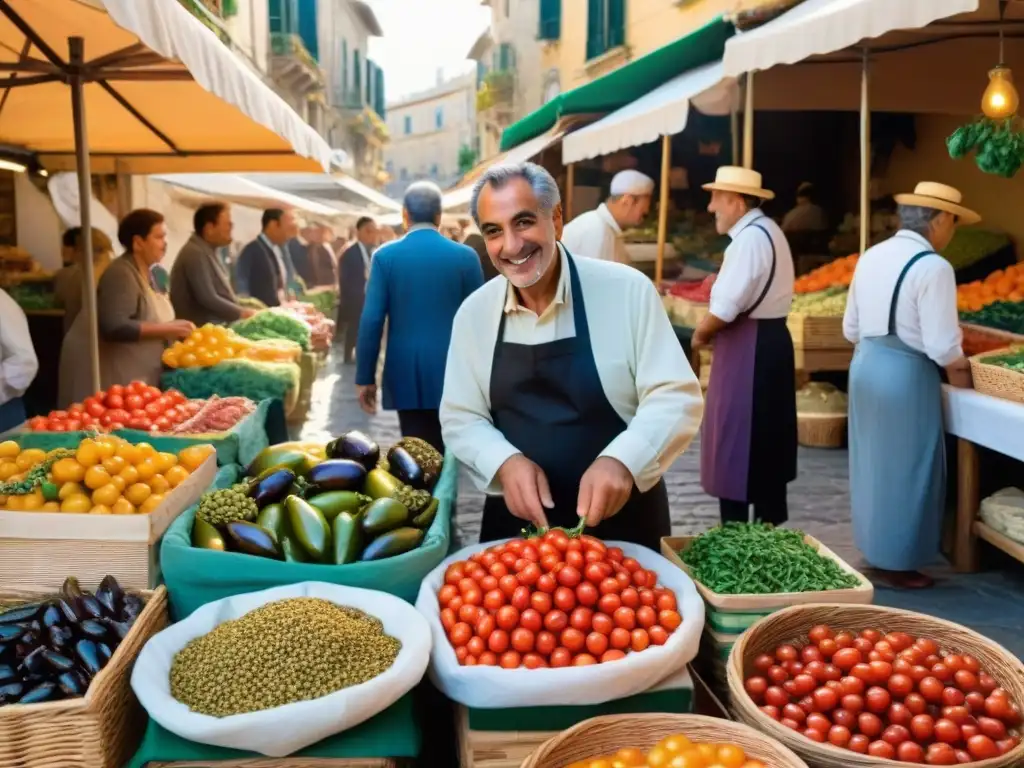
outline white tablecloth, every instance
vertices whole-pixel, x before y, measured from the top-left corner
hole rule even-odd
[[[946,432],[1020,461],[1024,461],[1024,405],[978,393],[974,391],[943,385],[944,422]]]

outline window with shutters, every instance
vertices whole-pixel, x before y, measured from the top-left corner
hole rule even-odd
[[[442,106],[438,106],[435,111],[435,128],[439,130],[443,128],[444,124],[444,111]]]
[[[561,22],[562,0],[540,0],[540,5],[538,39],[545,41],[556,41],[560,39],[561,31]]]
[[[383,120],[386,116],[385,81],[383,68],[377,67],[375,71],[375,101],[374,110]]]
[[[315,61],[319,61],[318,29],[317,12],[317,0],[299,0],[297,26],[297,31],[306,49]]]
[[[357,49],[353,51],[353,94],[352,101],[358,104],[361,100],[362,88],[362,62],[359,50]]]
[[[625,0],[588,0],[587,35],[586,56],[588,60],[598,57],[610,50],[625,44]]]
[[[516,65],[516,53],[514,47],[508,43],[501,43],[496,52],[495,51],[496,60],[494,68],[499,71],[511,71],[515,69]]]
[[[412,118],[409,114],[404,117],[404,132],[407,136],[412,133]]]
[[[299,16],[298,11],[298,0],[269,0],[268,7],[268,17],[270,32],[275,33],[292,34],[297,33]]]
[[[375,77],[374,72],[377,66],[367,57],[366,64],[365,103],[368,106],[373,107],[374,103],[373,89]]]
[[[340,52],[340,71],[339,75],[340,81],[340,102],[343,103],[347,100],[348,92],[348,50],[347,41],[343,37],[340,42],[341,47]]]

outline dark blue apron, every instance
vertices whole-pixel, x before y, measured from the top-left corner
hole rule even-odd
[[[612,407],[602,387],[594,357],[578,273],[572,256],[566,251],[576,336],[534,346],[504,342],[505,312],[501,312],[489,386],[492,422],[508,441],[543,470],[549,482],[555,507],[545,511],[550,525],[573,527],[579,522],[576,512],[581,478],[600,453],[628,426]],[[670,535],[671,529],[667,493],[663,479],[645,494],[635,487],[623,510],[587,532],[605,539],[633,542],[658,551],[661,537]],[[527,523],[509,512],[502,496],[487,496],[479,540],[488,541],[518,536]]]

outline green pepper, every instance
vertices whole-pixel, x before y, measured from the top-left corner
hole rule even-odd
[[[360,556],[362,540],[358,515],[354,515],[350,512],[339,512],[332,523],[333,545],[333,562],[337,565],[342,565],[356,561]]]
[[[50,481],[43,481],[40,487],[45,501],[55,501],[59,500],[59,489],[57,485]]]
[[[324,516],[320,511],[298,496],[291,495],[286,498],[285,504],[288,514],[288,521],[290,529],[295,538],[312,560],[322,562],[326,559],[330,540],[330,528]]]

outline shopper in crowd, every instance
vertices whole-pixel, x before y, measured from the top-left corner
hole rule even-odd
[[[794,267],[789,245],[779,226],[759,208],[775,195],[763,187],[761,174],[745,168],[719,167],[715,181],[702,187],[712,192],[708,211],[714,215],[717,233],[731,237],[722,266],[711,290],[709,312],[692,335],[695,349],[714,344],[714,360],[711,369],[701,441],[701,482],[705,492],[719,500],[721,522],[757,520],[778,525],[788,520],[787,484],[796,478],[797,444],[794,348],[786,322],[793,296]]]
[[[371,218],[364,216],[357,221],[355,232],[355,240],[343,253],[339,261],[339,299],[336,337],[343,345],[344,361],[349,362],[355,361],[356,347],[371,267],[371,258],[374,250],[379,244],[376,222]]]
[[[883,580],[901,588],[929,587],[933,581],[917,570],[931,563],[939,553],[946,481],[940,369],[944,369],[952,386],[971,387],[970,366],[962,351],[954,268],[938,254],[950,243],[958,224],[975,224],[981,217],[961,204],[961,192],[945,185],[922,181],[912,194],[896,195],[901,229],[891,238],[869,249],[860,259],[849,294],[843,327],[846,338],[857,345],[849,376],[849,448],[851,505],[855,543]]]
[[[291,261],[286,251],[288,242],[297,234],[297,225],[293,211],[276,208],[264,210],[261,220],[261,235],[244,247],[238,259],[239,279],[239,291],[258,299],[268,306],[278,306],[288,299],[290,274],[289,267]]]
[[[232,221],[230,206],[222,201],[201,205],[193,215],[193,233],[179,252],[170,273],[170,296],[177,317],[201,325],[208,323],[226,324],[253,315],[253,310],[241,307],[231,286],[229,276],[217,254],[217,249],[230,245],[232,241]]]
[[[407,234],[400,240],[379,249],[373,260],[358,340],[356,381],[360,402],[368,414],[377,411],[376,368],[386,319],[388,328],[383,379],[383,408],[397,410],[402,435],[422,438],[444,452],[438,411],[445,377],[445,363],[451,339],[453,320],[463,300],[484,283],[477,256],[469,247],[451,241],[438,231],[442,210],[442,191],[432,182],[418,182],[407,188],[403,201],[403,218]]]
[[[129,213],[118,226],[118,240],[125,249],[124,254],[113,260],[99,281],[97,289],[97,306],[101,388],[138,379],[158,386],[162,369],[161,356],[167,342],[187,337],[195,327],[191,321],[175,318],[171,302],[155,285],[151,270],[165,257],[167,230],[162,214],[148,209],[138,209]],[[95,391],[89,374],[90,330],[86,313],[80,312],[64,340],[60,363],[60,406],[79,402]]]
[[[382,245],[394,241],[398,236],[394,228],[388,225],[385,225],[378,228],[378,234],[379,244]]]
[[[72,244],[73,261],[70,266],[65,266],[54,275],[54,292],[57,302],[64,310],[63,326],[65,336],[81,310],[85,300],[85,282],[82,261],[84,257],[84,242],[81,236],[82,228],[73,228],[77,235]],[[92,228],[93,290],[109,264],[113,255],[113,246],[106,234],[98,229]]]
[[[335,287],[338,283],[337,260],[330,245],[334,238],[333,230],[329,226],[323,225],[318,225],[310,228],[308,235],[309,244],[307,250],[310,272],[310,278],[307,282],[308,287],[325,286]]]
[[[27,416],[22,397],[38,373],[38,362],[30,334],[27,319],[24,312],[10,295],[0,288],[0,434],[23,423]]]
[[[76,252],[78,241],[82,231],[81,226],[76,226],[68,229],[63,233],[61,249],[62,266],[66,268],[75,265],[77,261]]]
[[[818,233],[826,231],[829,227],[827,216],[824,210],[817,202],[816,190],[810,182],[804,182],[799,185],[796,194],[796,205],[784,216],[781,226],[782,230],[788,235],[796,233]]]
[[[478,228],[473,224],[471,219],[465,219],[461,223],[464,234],[462,242],[473,249],[478,255],[483,273],[485,282],[499,275],[499,273],[491,259],[487,251],[486,244]]]
[[[536,164],[492,165],[475,184],[470,209],[486,242],[490,257],[503,277],[490,281],[468,298],[456,316],[445,375],[441,419],[445,443],[474,476],[486,496],[480,540],[485,541],[518,536],[525,520],[540,526],[575,526],[583,516],[599,538],[632,541],[655,549],[670,530],[669,505],[662,475],[698,433],[702,409],[700,386],[677,341],[655,288],[640,271],[573,253],[558,245],[563,222],[557,185],[549,173]]]
[[[571,253],[627,264],[632,264],[622,239],[622,230],[640,225],[649,213],[654,189],[654,180],[642,173],[631,168],[620,172],[612,178],[609,199],[593,210],[581,214],[565,225],[561,241],[564,247]]]

